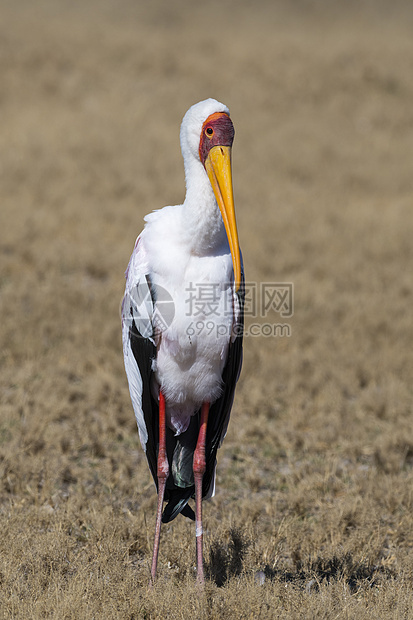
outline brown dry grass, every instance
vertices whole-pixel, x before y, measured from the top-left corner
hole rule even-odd
[[[1,114],[0,263],[0,612],[3,618],[413,618],[413,573],[412,282],[413,20],[409,2],[347,2],[345,12],[338,2],[211,2],[207,4],[163,1],[3,2],[0,8],[0,110]],[[178,142],[179,123],[189,104],[212,95],[230,105],[237,132],[234,148],[235,189],[240,233],[249,281],[294,281],[295,305],[291,338],[246,338],[245,363],[228,436],[219,456],[217,497],[205,506],[208,583],[202,598],[194,585],[194,525],[181,517],[163,529],[157,587],[147,590],[156,498],[137,435],[122,362],[118,308],[123,288],[123,273],[145,212],[182,201],[183,175]]]

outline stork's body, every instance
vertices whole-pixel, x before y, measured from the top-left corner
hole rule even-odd
[[[233,204],[230,161],[233,129],[226,106],[210,99],[193,106],[185,115],[181,128],[181,146],[184,159],[187,192],[183,205],[164,208],[147,216],[145,228],[137,240],[126,274],[126,290],[122,310],[125,366],[140,436],[158,491],[158,510],[151,578],[155,578],[163,498],[170,500],[161,520],[169,521],[181,512],[192,519],[194,515],[187,502],[194,493],[196,502],[198,579],[203,582],[201,499],[214,494],[216,452],[226,433],[236,382],[241,367],[243,306],[241,263]]]

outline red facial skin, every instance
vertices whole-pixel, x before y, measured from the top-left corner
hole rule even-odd
[[[232,146],[234,135],[234,128],[231,120],[227,113],[219,112],[210,115],[204,123],[202,129],[200,141],[199,152],[200,159],[203,165],[204,165],[210,149],[215,146]]]

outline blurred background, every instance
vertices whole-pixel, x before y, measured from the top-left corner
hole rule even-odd
[[[233,153],[235,204],[247,278],[251,284],[285,282],[294,284],[294,316],[284,319],[274,309],[260,321],[288,324],[288,335],[246,337],[243,369],[227,438],[219,455],[217,497],[206,508],[210,544],[231,551],[228,533],[235,524],[241,528],[242,540],[257,540],[242,557],[247,575],[262,569],[275,585],[286,575],[312,574],[314,558],[351,557],[365,563],[367,576],[378,566],[407,579],[412,545],[411,467],[413,462],[412,397],[412,306],[413,4],[399,0],[325,1],[321,0],[189,1],[76,0],[0,1],[0,516],[4,533],[0,587],[5,607],[12,614],[17,598],[27,613],[40,614],[40,609],[62,613],[63,606],[85,615],[81,584],[89,561],[114,576],[107,591],[98,580],[89,587],[102,600],[127,600],[137,574],[145,584],[151,548],[155,493],[138,440],[123,367],[119,310],[127,263],[146,213],[184,199],[184,176],[179,144],[180,121],[190,105],[211,96],[229,105],[236,132]],[[192,560],[192,530],[183,519],[172,526],[161,552],[164,573],[185,580]],[[62,599],[53,594],[53,583],[68,588]],[[217,584],[212,553],[208,570]]]

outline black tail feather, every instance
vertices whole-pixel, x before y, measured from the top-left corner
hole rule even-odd
[[[173,490],[169,491],[169,500],[163,512],[162,519],[162,523],[167,523],[173,520],[180,513],[192,520],[195,520],[195,516],[194,512],[190,506],[188,506],[188,501],[195,491],[193,486],[186,489]]]
[[[186,517],[193,521],[195,521],[195,513],[193,509],[188,505],[190,504],[186,504],[182,510],[181,509],[181,514]]]

